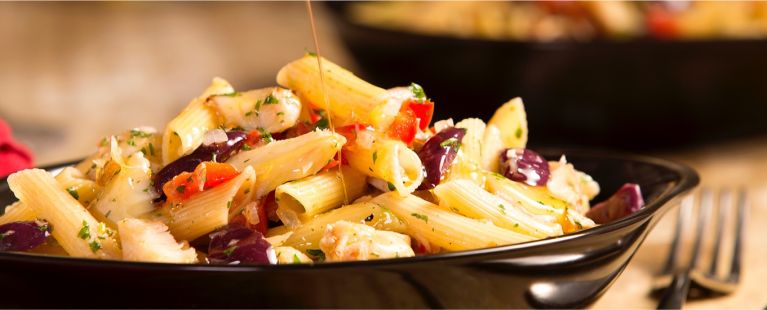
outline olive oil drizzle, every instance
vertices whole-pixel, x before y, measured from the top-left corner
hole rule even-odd
[[[314,44],[316,53],[316,57],[318,64],[320,83],[322,94],[323,94],[324,106],[328,120],[328,124],[332,132],[335,134],[336,132],[331,115],[330,105],[330,101],[326,91],[326,88],[324,80],[324,71],[323,69],[321,53],[319,41],[316,29],[316,25],[312,8],[311,0],[306,0],[306,5],[309,17]],[[341,181],[344,194],[344,205],[349,204],[349,199],[343,174],[341,168],[342,159],[343,153],[339,150],[337,154],[339,163],[337,171],[338,177]],[[353,141],[347,141],[347,143],[353,143]]]

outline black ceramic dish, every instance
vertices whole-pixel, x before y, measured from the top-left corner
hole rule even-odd
[[[314,265],[236,266],[157,264],[90,260],[0,252],[0,305],[7,307],[131,307],[296,308],[318,307],[323,308],[439,308],[582,307],[591,303],[603,294],[625,267],[650,230],[672,205],[671,200],[698,184],[698,175],[688,167],[658,159],[583,151],[565,151],[569,160],[600,183],[603,194],[596,199],[601,201],[627,181],[641,185],[646,204],[643,209],[616,222],[564,236],[508,246],[427,256],[379,261],[318,264]],[[13,196],[4,180],[0,184],[0,206],[12,202]],[[561,151],[542,152],[548,159],[557,159]]]
[[[339,36],[359,66],[358,73],[373,84],[388,87],[420,83],[437,104],[435,119],[475,117],[488,119],[498,105],[516,96],[524,98],[531,132],[535,133],[534,143],[550,146],[592,146],[639,150],[687,146],[767,133],[767,123],[762,120],[767,111],[767,50],[767,40],[721,40],[687,41],[630,40],[624,41],[556,42],[499,41],[427,35],[355,24],[345,12],[348,2],[329,2]]]

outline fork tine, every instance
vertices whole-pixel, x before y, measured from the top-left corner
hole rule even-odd
[[[697,223],[696,224],[695,237],[689,265],[690,269],[694,269],[698,263],[700,255],[702,242],[706,224],[707,225],[713,204],[713,195],[711,189],[705,189],[701,191],[700,206]]]
[[[733,251],[733,256],[730,268],[729,280],[736,283],[739,281],[740,275],[742,256],[742,246],[745,222],[745,216],[747,205],[746,193],[745,189],[741,188],[738,190],[737,205],[737,215],[735,231],[735,237]]]
[[[716,223],[716,232],[714,236],[714,243],[712,249],[712,256],[709,269],[709,274],[716,276],[720,258],[722,237],[725,226],[727,222],[728,213],[730,212],[731,200],[732,194],[730,190],[722,189],[719,193],[719,200],[718,215]]]
[[[666,263],[661,274],[673,274],[677,264],[680,249],[680,245],[682,237],[683,228],[686,226],[695,202],[695,194],[690,194],[682,200],[678,210],[677,218],[672,241]]]

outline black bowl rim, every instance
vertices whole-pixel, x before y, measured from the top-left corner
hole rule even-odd
[[[475,258],[490,254],[495,255],[518,251],[541,248],[553,244],[557,244],[575,239],[580,239],[595,235],[604,235],[641,221],[647,220],[673,198],[694,188],[699,182],[699,177],[696,171],[687,165],[659,158],[611,151],[574,149],[558,150],[542,150],[542,154],[563,154],[600,160],[611,159],[653,165],[676,173],[679,177],[676,184],[648,203],[640,210],[615,222],[569,234],[521,243],[494,247],[421,256],[380,260],[340,262],[313,264],[255,265],[216,265],[165,263],[137,262],[40,255],[16,252],[0,252],[0,260],[60,265],[66,265],[74,267],[110,267],[139,268],[151,270],[165,270],[170,269],[182,271],[233,272],[273,271],[286,269],[296,270],[357,267],[388,266],[434,261],[445,261],[455,259]],[[44,166],[39,169],[53,170],[72,165],[80,161],[72,161]],[[7,187],[7,177],[0,179],[0,187]]]

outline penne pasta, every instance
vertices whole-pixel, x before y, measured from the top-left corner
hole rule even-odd
[[[250,91],[212,96],[207,100],[206,105],[213,107],[221,118],[220,122],[226,127],[233,128],[238,127],[247,130],[261,129],[271,133],[281,132],[295,125],[298,119],[302,106],[301,102],[290,90],[277,87],[270,87]]]
[[[258,177],[256,181],[256,197],[262,197],[274,190],[280,185],[286,182],[300,179],[314,174],[329,163],[347,141],[343,136],[326,130],[311,132],[294,138],[272,142],[256,149],[241,152],[226,161],[241,171],[246,167],[250,166],[254,169]]]
[[[448,207],[458,213],[477,219],[486,219],[491,221],[497,226],[539,238],[543,238],[562,234],[562,228],[557,224],[541,221],[529,215],[513,202],[509,202],[489,193],[472,182],[465,180],[454,180],[438,185],[434,190],[435,195],[439,198],[440,204]]]
[[[178,243],[168,231],[168,227],[164,224],[160,222],[128,218],[118,222],[118,227],[123,253],[123,259],[130,261],[158,262],[171,263],[195,263],[198,261],[197,254],[194,248],[190,248],[187,243]]]
[[[275,192],[275,198],[280,208],[290,210],[302,216],[306,216],[310,217],[340,206],[359,197],[366,190],[366,176],[354,169],[349,167],[340,167],[341,172],[339,176],[339,169],[333,169],[302,179],[286,183],[278,186]]]
[[[525,242],[535,239],[530,236],[498,227],[490,223],[485,223],[445,210],[434,204],[413,195],[400,196],[394,193],[385,193],[375,198],[370,202],[386,207],[406,224],[408,234],[417,238],[423,238],[432,244],[451,251],[466,250]]]
[[[423,180],[423,166],[417,154],[406,146],[403,142],[385,138],[376,138],[370,143],[356,143],[348,147],[344,152],[344,156],[348,161],[350,166],[370,176],[384,180],[388,183],[389,190],[396,190],[399,194],[404,195],[409,194],[416,190]],[[363,132],[359,132],[357,140],[359,140]]]
[[[204,104],[207,98],[213,95],[217,95],[233,93],[235,91],[228,82],[220,78],[214,78],[211,85],[198,97],[192,100],[188,105],[181,113],[168,123],[163,134],[162,147],[162,164],[166,165],[178,158],[196,149],[202,142],[203,136],[207,131],[219,127],[218,118],[214,110]]]
[[[495,125],[489,124],[486,127],[483,138],[481,150],[482,155],[480,165],[485,170],[493,172],[499,172],[500,156],[505,147],[501,137],[501,132]]]
[[[282,245],[291,246],[302,251],[319,249],[319,242],[325,231],[327,225],[335,223],[339,221],[346,221],[356,223],[362,223],[378,229],[399,232],[404,232],[405,228],[404,223],[388,210],[378,205],[370,203],[359,203],[345,206],[320,215],[305,223],[294,231]]]
[[[0,225],[2,225],[13,222],[24,221],[32,221],[36,219],[36,215],[32,207],[19,201],[5,207],[4,212],[2,216],[0,216]]]
[[[561,219],[568,207],[568,203],[557,198],[550,194],[546,189],[534,187],[513,181],[499,174],[491,173],[486,173],[486,189],[490,192],[509,202],[516,202],[516,205],[520,206],[526,209],[529,213],[537,215],[550,215]]]
[[[281,68],[277,76],[277,82],[284,87],[292,89],[311,103],[326,110],[337,126],[348,124],[355,122],[372,125],[377,128],[387,128],[399,111],[401,102],[389,101],[386,90],[370,84],[359,78],[350,72],[323,58],[321,59],[323,68],[324,88],[322,84],[317,56],[307,55]],[[327,98],[328,106],[324,106]]]
[[[238,195],[243,196],[249,194],[252,184],[256,179],[256,175],[252,167],[245,167],[237,177],[217,186],[194,195],[180,205],[171,206],[169,211],[170,219],[168,226],[173,236],[178,240],[184,240],[191,241],[211,232],[227,224],[229,217],[229,209],[241,202]]]
[[[38,169],[29,169],[15,173],[8,177],[8,182],[12,190],[22,203],[31,206],[38,218],[48,221],[53,226],[52,235],[70,256],[91,258],[112,259],[118,259],[122,257],[121,251],[114,237],[114,232],[98,221],[78,202],[68,193],[60,188],[59,184],[48,172]]]
[[[476,163],[482,163],[482,147],[486,126],[482,120],[475,118],[469,118],[461,121],[456,124],[455,127],[460,128],[465,128],[466,132],[461,142],[461,150],[466,160]]]
[[[492,125],[498,128],[505,148],[524,148],[527,142],[528,134],[526,115],[522,98],[516,97],[507,102],[497,109],[487,125]]]

